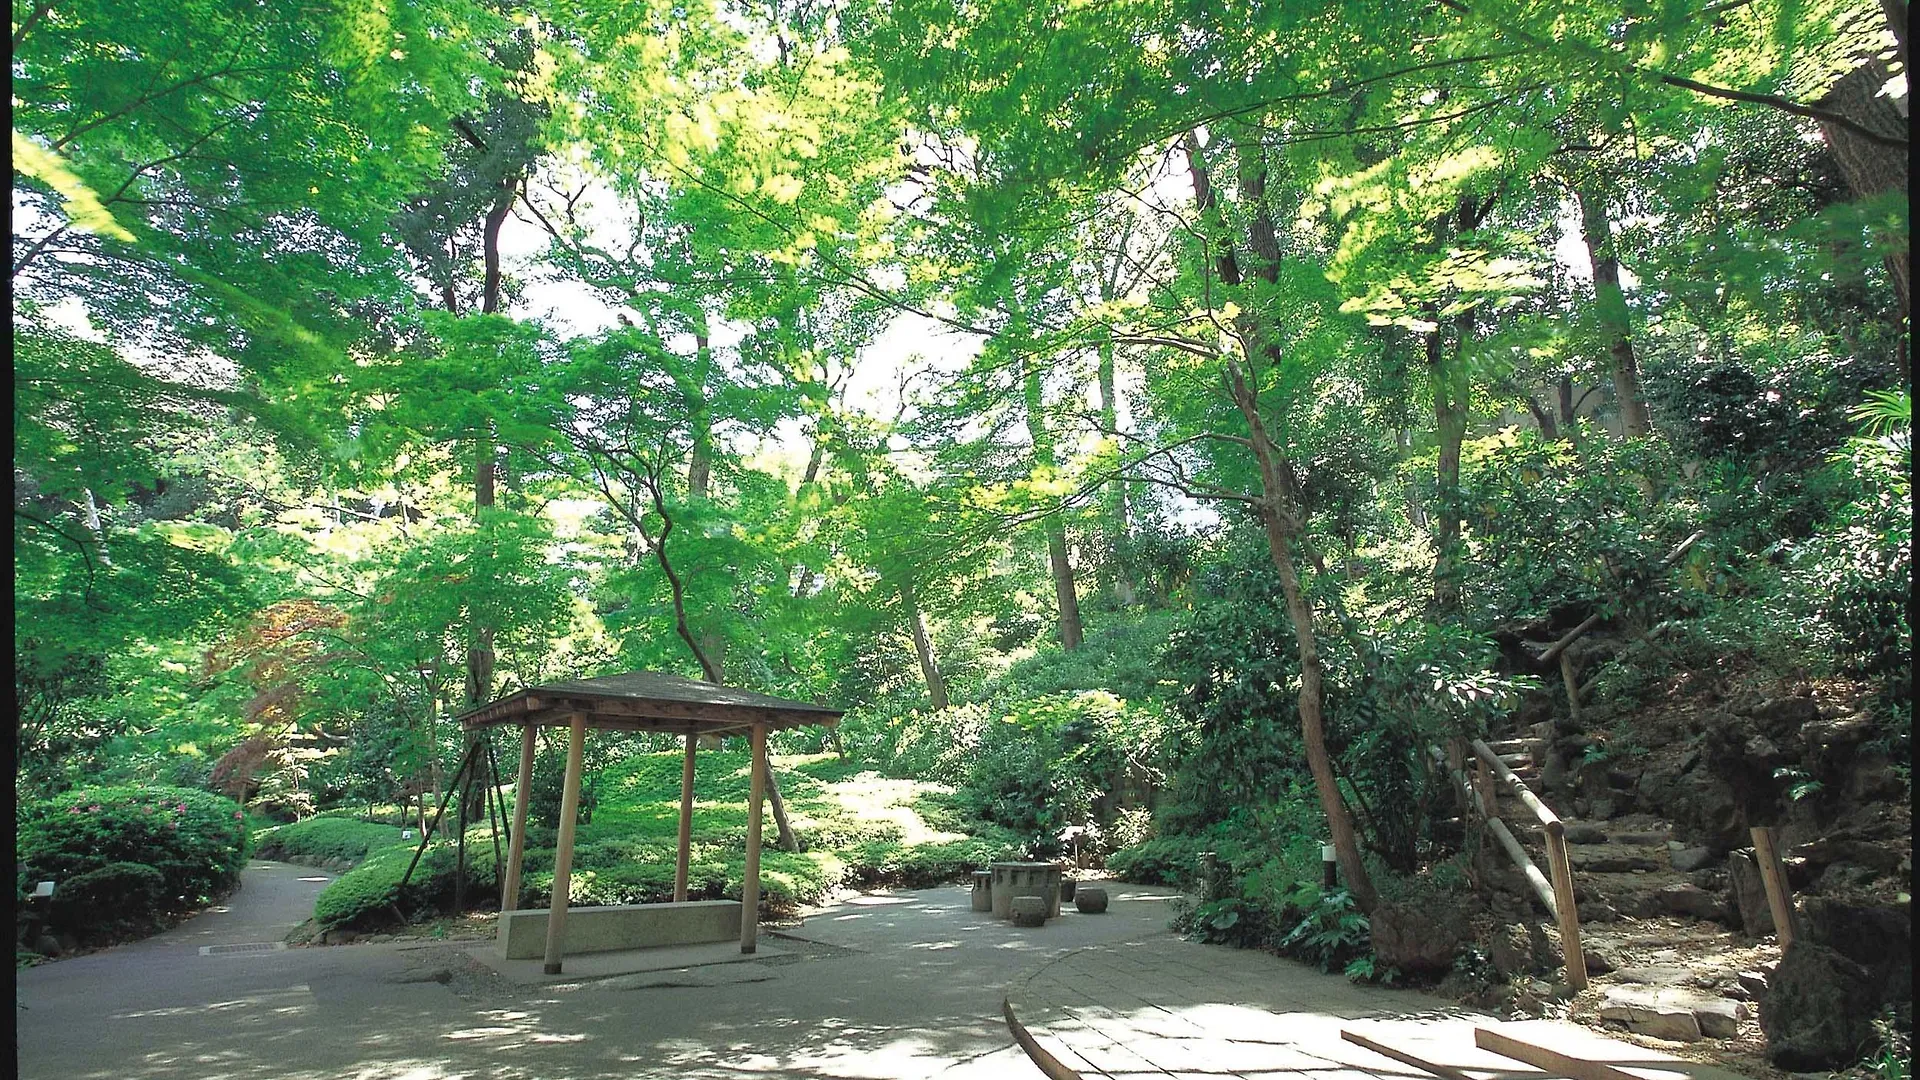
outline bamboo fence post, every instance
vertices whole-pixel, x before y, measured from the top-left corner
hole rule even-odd
[[[552,892],[549,910],[543,972],[550,975],[561,974],[565,924],[570,890],[570,881],[576,821],[579,805],[586,716],[575,712],[570,718],[570,734],[563,789]]]
[[[1563,823],[1557,820],[1546,825],[1546,843],[1553,890],[1556,901],[1556,915],[1569,987],[1577,992],[1586,988],[1588,981],[1584,955],[1580,940],[1580,930]]]
[[[1779,945],[1783,952],[1795,937],[1791,899],[1783,865],[1777,851],[1770,827],[1760,826],[1749,829],[1762,878]]]

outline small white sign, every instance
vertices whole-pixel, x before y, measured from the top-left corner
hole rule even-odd
[[[414,838],[413,830],[404,828],[402,838],[404,840],[410,840]]]
[[[54,894],[55,886],[55,881],[41,881],[37,883],[32,895],[36,898],[49,898]]]
[[[1336,850],[1333,844],[1323,844],[1321,847],[1321,858],[1323,862],[1332,862],[1336,861]]]

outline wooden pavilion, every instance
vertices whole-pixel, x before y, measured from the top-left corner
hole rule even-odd
[[[768,778],[767,741],[769,730],[837,724],[843,711],[662,673],[636,672],[596,678],[558,681],[527,688],[460,715],[459,720],[468,730],[512,724],[521,727],[522,739],[507,863],[502,882],[502,923],[518,905],[536,727],[567,727],[569,735],[551,903],[545,922],[545,973],[561,974],[585,736],[588,729],[674,733],[685,739],[674,902],[687,902],[696,747],[699,736],[749,734],[752,748],[747,844],[740,917],[741,952],[754,953],[757,939],[763,804]]]

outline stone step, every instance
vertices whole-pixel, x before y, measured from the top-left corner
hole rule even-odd
[[[1497,741],[1489,742],[1489,748],[1499,755],[1531,751],[1537,740],[1523,737],[1517,737]]]

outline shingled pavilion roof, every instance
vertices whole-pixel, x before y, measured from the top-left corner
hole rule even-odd
[[[562,680],[529,687],[458,716],[468,729],[501,725],[568,726],[574,714],[584,715],[590,729],[717,735],[746,733],[755,722],[774,730],[837,723],[844,711],[663,673],[634,672],[595,678]]]

